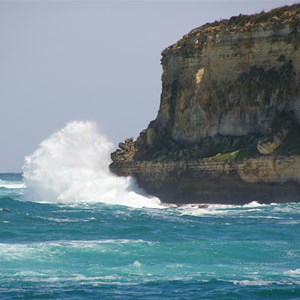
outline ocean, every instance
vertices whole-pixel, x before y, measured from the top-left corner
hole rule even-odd
[[[139,189],[131,178],[118,178],[109,173],[108,168],[111,143],[99,133],[96,124],[89,122],[72,122],[42,142],[34,153],[25,158],[22,174],[0,174],[0,299],[300,299],[300,203],[262,205],[258,203],[259,198],[244,206],[226,205],[210,205],[201,208],[193,204],[177,207],[160,203],[159,199],[148,196]]]

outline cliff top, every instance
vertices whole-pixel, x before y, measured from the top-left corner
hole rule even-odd
[[[167,48],[163,52],[174,49],[178,49],[186,45],[187,39],[194,37],[198,37],[202,35],[207,35],[216,34],[224,31],[227,32],[248,32],[260,28],[264,29],[265,28],[271,27],[273,31],[279,30],[288,25],[296,30],[300,30],[300,4],[295,4],[293,5],[276,8],[268,12],[263,12],[251,15],[244,15],[234,16],[229,19],[225,19],[220,21],[216,21],[212,23],[207,23],[199,27],[194,29],[184,36],[176,43]]]

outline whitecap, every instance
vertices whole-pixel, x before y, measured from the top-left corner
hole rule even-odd
[[[13,189],[22,189],[26,188],[26,187],[25,183],[16,181],[9,181],[1,180],[0,178],[0,188]]]
[[[290,204],[286,206],[278,206],[273,209],[273,212],[284,213],[298,213],[300,212],[300,208],[299,206],[297,207],[293,206]]]
[[[262,204],[256,201],[253,201],[247,204],[243,205],[243,207],[263,207],[268,205],[266,204]]]
[[[300,269],[296,269],[294,270],[289,270],[284,272],[284,274],[290,276],[295,277],[299,277],[300,275]]]
[[[138,261],[134,261],[134,263],[132,265],[135,267],[140,267],[141,265],[142,264]]]
[[[236,210],[237,208],[241,208],[242,207],[238,205],[208,204],[189,204],[178,207],[178,209],[182,215],[200,216],[207,215],[215,215],[220,216],[224,215],[240,213],[240,210]]]
[[[264,286],[273,284],[275,282],[264,280],[234,280],[233,283],[237,285],[248,286]]]

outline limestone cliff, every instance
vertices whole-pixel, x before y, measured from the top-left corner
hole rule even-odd
[[[161,102],[157,118],[142,132],[135,142],[131,138],[120,144],[120,149],[113,153],[110,169],[118,175],[132,175],[136,177],[139,184],[149,192],[159,196],[166,202],[244,202],[249,200],[280,201],[285,197],[289,201],[299,201],[300,196],[300,31],[300,4],[250,16],[240,16],[206,25],[193,30],[176,43],[162,52],[162,65],[163,69]]]

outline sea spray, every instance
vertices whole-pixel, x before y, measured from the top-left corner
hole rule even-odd
[[[67,124],[64,128],[53,134],[48,138],[41,142],[37,150],[32,154],[25,157],[25,162],[23,168],[24,181],[27,187],[24,197],[25,200],[41,202],[81,203],[100,202],[108,204],[116,204],[129,206],[138,208],[143,207],[160,207],[160,203],[159,199],[145,196],[142,190],[137,187],[133,179],[129,177],[125,178],[116,176],[110,173],[108,166],[110,162],[110,153],[113,149],[113,145],[104,135],[100,134],[95,123],[88,121],[75,121]]]

